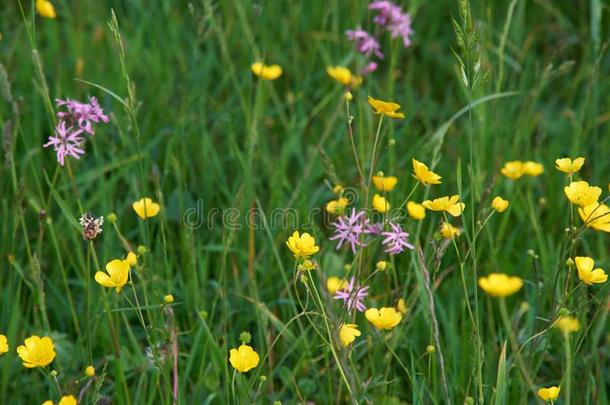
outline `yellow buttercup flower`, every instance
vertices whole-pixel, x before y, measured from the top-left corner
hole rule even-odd
[[[47,336],[41,338],[41,337],[34,335],[24,340],[24,345],[17,346],[17,352],[22,361],[23,365],[27,368],[44,367],[48,366],[54,359],[56,355],[53,342],[51,338]]]
[[[425,218],[426,214],[426,210],[424,206],[420,204],[410,201],[409,201],[406,206],[408,214],[411,218],[417,220],[421,220]]]
[[[388,102],[380,100],[375,99],[368,95],[368,102],[375,111],[376,114],[382,114],[391,118],[403,119],[406,116],[401,112],[396,111],[402,107],[398,104],[393,102]]]
[[[580,328],[580,323],[578,319],[570,316],[561,316],[554,325],[558,328],[564,333],[568,333],[577,332]]]
[[[447,222],[443,222],[440,227],[440,232],[444,239],[452,239],[455,237],[459,237],[461,234],[461,230],[458,228],[453,226],[449,223]]]
[[[252,347],[248,345],[243,344],[237,349],[231,349],[229,359],[231,366],[241,373],[247,372],[258,365],[259,361],[259,355],[254,351]]]
[[[291,250],[293,254],[296,259],[303,259],[307,258],[312,255],[317,253],[319,249],[314,238],[308,233],[303,233],[301,236],[298,231],[294,231],[293,235],[290,237],[286,243],[287,247]]]
[[[532,161],[526,161],[523,165],[523,170],[526,175],[533,177],[541,175],[544,171],[544,166],[540,163]]]
[[[118,294],[128,281],[130,266],[128,260],[113,259],[105,265],[106,273],[99,271],[95,273],[95,281],[104,287],[110,288],[114,288]]]
[[[174,302],[174,298],[173,295],[169,294],[168,294],[164,296],[163,301],[166,304],[172,304]]]
[[[602,192],[601,187],[591,186],[585,181],[577,181],[575,182],[571,182],[568,186],[564,187],[564,191],[568,199],[574,204],[578,205],[582,207],[587,206],[593,204],[597,202]]]
[[[60,400],[58,404],[59,405],[77,405],[77,400],[73,395],[69,395],[67,396],[63,396]]]
[[[560,387],[555,386],[551,386],[551,387],[539,389],[537,393],[540,398],[545,401],[554,401],[558,398],[560,391]]]
[[[570,158],[564,158],[556,159],[555,164],[556,162],[556,169],[562,172],[570,174],[575,173],[579,171],[583,165],[585,161],[585,157],[579,157],[573,160]]]
[[[398,181],[397,177],[391,176],[373,176],[372,179],[373,185],[380,191],[384,191],[388,192],[394,189]]]
[[[388,267],[388,263],[389,262],[381,260],[383,261],[378,261],[376,264],[376,269],[380,271],[385,271]]]
[[[282,75],[283,70],[280,66],[275,64],[273,65],[265,65],[260,62],[256,62],[251,65],[251,69],[254,74],[264,80],[270,80],[268,81],[274,80],[278,78]]]
[[[4,354],[5,353],[9,351],[8,341],[5,335],[1,335],[0,333],[0,355]]]
[[[67,396],[63,396],[60,400],[57,405],[77,405],[77,400],[73,395],[69,395]],[[55,405],[53,401],[49,400],[47,400],[41,405]]]
[[[376,193],[373,197],[372,205],[375,210],[381,213],[387,213],[390,209],[391,207],[389,202],[382,196]]]
[[[328,66],[326,69],[327,74],[333,79],[346,86],[350,86],[354,88],[359,87],[362,82],[362,77],[353,75],[349,68],[342,66]]]
[[[365,316],[377,329],[384,330],[389,330],[393,328],[401,322],[402,316],[395,308],[391,307],[383,307],[380,309],[374,308],[370,308],[365,312]]]
[[[354,324],[343,324],[339,331],[339,337],[344,347],[348,346],[355,340],[357,336],[361,336],[361,332],[358,329],[358,325]]]
[[[157,215],[160,210],[160,205],[156,203],[151,199],[147,197],[144,197],[137,201],[132,204],[132,207],[136,213],[141,219],[145,219],[153,217]]]
[[[90,378],[95,376],[96,372],[94,366],[90,365],[86,367],[85,371],[85,375]]]
[[[499,213],[503,212],[507,209],[509,205],[509,201],[504,199],[499,196],[498,196],[493,199],[493,200],[491,205],[494,210]]]
[[[36,3],[36,9],[39,15],[45,18],[53,19],[56,18],[56,13],[53,5],[50,1],[46,0],[37,0]]]
[[[417,179],[424,185],[428,186],[429,185],[437,184],[441,184],[441,179],[442,177],[433,172],[429,170],[427,165],[412,158],[413,176]]]
[[[605,204],[594,203],[583,207],[579,207],[578,210],[579,215],[588,228],[589,227],[599,231],[610,232],[610,208]]]
[[[327,74],[333,79],[346,86],[350,85],[352,78],[352,74],[349,68],[342,66],[328,66],[326,69]]]
[[[480,277],[478,283],[480,288],[484,290],[489,295],[495,297],[504,297],[512,295],[521,289],[523,285],[522,279],[518,277],[512,277],[502,273],[492,273],[485,277]]]
[[[431,200],[426,200],[421,204],[427,209],[433,211],[445,211],[455,217],[460,216],[463,211],[465,207],[464,203],[459,202],[459,195],[454,195],[450,197],[446,196],[442,197]]]
[[[588,285],[603,283],[607,281],[608,276],[602,268],[593,269],[595,263],[593,259],[589,257],[575,257],[575,261],[578,273],[579,279],[584,283]]]
[[[396,304],[396,307],[397,311],[404,315],[406,315],[408,312],[408,307],[407,307],[404,299],[403,298],[399,298]]]
[[[330,295],[334,295],[337,291],[344,289],[348,286],[348,284],[347,280],[332,276],[327,279],[326,286],[328,291]]]
[[[328,213],[335,214],[343,214],[345,210],[349,203],[348,199],[344,197],[341,197],[336,200],[332,200],[327,203],[325,207],[325,208]]]
[[[517,160],[513,161],[506,162],[501,170],[501,172],[504,176],[509,178],[513,180],[517,180],[524,175],[525,171],[523,162]]]

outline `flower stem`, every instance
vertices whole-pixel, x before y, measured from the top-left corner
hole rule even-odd
[[[334,344],[334,340],[332,334],[332,330],[329,323],[327,314],[320,296],[314,282],[313,281],[312,277],[307,277],[308,282],[314,294],[314,298],[316,302],[320,308],[324,322],[325,327],[328,335],[330,349],[334,358],[337,363],[338,368],[341,376],[351,397],[354,404],[357,404],[357,401],[355,400],[353,391],[351,386],[348,380],[342,364],[339,358]]]
[[[565,403],[570,405],[571,401],[571,373],[572,367],[571,346],[570,337],[569,333],[564,333],[564,350],[566,358],[566,366],[564,378],[565,379],[564,383],[565,389]]]

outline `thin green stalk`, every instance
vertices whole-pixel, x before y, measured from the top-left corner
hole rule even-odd
[[[565,356],[566,366],[564,377],[564,381],[563,392],[565,392],[565,404],[571,404],[571,382],[572,364],[571,341],[569,332],[563,333],[564,341],[564,352]]]
[[[334,343],[333,332],[330,326],[328,317],[323,303],[318,292],[317,288],[314,283],[312,277],[307,277],[307,282],[314,294],[314,298],[316,301],[322,313],[322,315],[327,334],[328,335],[329,347],[336,362],[342,379],[350,395],[351,400],[355,405],[357,402],[354,397],[354,393],[350,383],[345,372],[342,364],[337,353]]]
[[[502,320],[507,333],[509,334],[509,339],[511,343],[511,347],[516,360],[520,368],[526,382],[530,390],[535,397],[537,394],[535,384],[530,376],[523,358],[519,350],[519,346],[516,337],[512,328],[511,322],[507,311],[505,299],[504,297],[499,298],[499,303],[501,315]]]

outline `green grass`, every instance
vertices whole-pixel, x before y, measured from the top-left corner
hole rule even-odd
[[[607,53],[610,11],[604,1],[471,1],[474,36],[460,18],[459,2],[423,1],[400,2],[413,15],[414,43],[409,49],[383,35],[385,59],[354,93],[350,106],[356,153],[365,175],[381,170],[400,179],[388,199],[396,208],[412,190],[411,157],[427,163],[444,178],[442,185],[416,188],[413,201],[459,193],[467,208],[457,222],[464,232],[454,243],[441,241],[436,232],[443,215],[429,211],[423,222],[401,221],[423,252],[410,251],[392,258],[392,269],[371,276],[368,306],[391,306],[402,296],[410,310],[396,329],[379,333],[360,313],[354,318],[363,333],[347,351],[336,340],[336,325],[353,319],[325,292],[325,278],[346,275],[346,263],[364,279],[386,255],[376,242],[356,257],[348,250],[335,250],[329,216],[321,212],[337,182],[354,189],[360,199],[356,206],[370,206],[366,185],[361,184],[348,134],[343,88],[326,75],[326,65],[362,66],[363,61],[344,36],[345,29],[375,29],[366,2],[326,1],[79,1],[55,0],[58,19],[35,18],[31,2],[10,2],[0,10],[1,91],[0,120],[4,136],[3,162],[0,166],[0,333],[7,336],[11,350],[0,357],[0,403],[36,404],[68,394],[83,394],[83,403],[95,403],[100,396],[121,404],[173,404],[173,379],[178,376],[178,404],[274,403],[463,403],[468,399],[499,404],[537,403],[533,388],[562,385],[558,403],[609,403],[609,283],[584,288],[564,263],[569,256],[592,256],[598,266],[610,271],[609,234],[586,229],[569,234],[571,208],[563,192],[568,177],[554,169],[555,158],[583,156],[588,160],[576,177],[601,187],[607,199],[610,168],[610,60]],[[98,126],[83,158],[58,169],[53,151],[41,147],[55,126],[54,98],[84,99],[96,95],[112,122]],[[133,282],[118,294],[95,283],[95,271],[141,245],[148,249],[132,272]],[[311,232],[319,243],[318,265],[305,284],[296,276],[294,259],[284,243],[294,230]],[[45,372],[23,367],[14,349],[33,334],[52,336],[58,356]],[[524,288],[503,302],[476,288],[477,276],[502,272],[524,278]],[[367,95],[400,103],[406,120],[382,120],[377,163],[370,160],[378,121],[365,100]],[[246,330],[261,360],[257,368],[235,377],[227,356]],[[542,176],[511,181],[499,174],[503,163],[515,159],[539,161],[546,167]],[[106,217],[103,234],[90,244],[82,239],[78,219],[85,210]],[[162,203],[161,215],[143,222],[135,215],[130,205],[145,194]],[[250,71],[251,62],[260,59],[283,66],[284,74],[273,82],[259,81]],[[552,325],[563,308],[579,319],[583,328],[566,339]],[[512,201],[508,211],[495,215],[481,228],[495,194]],[[463,85],[456,54],[462,58],[468,77],[488,72],[478,89]],[[451,18],[463,29],[471,47],[460,50]],[[98,369],[95,381],[84,377],[84,368],[91,363]],[[179,348],[177,374],[173,370],[172,342]],[[163,307],[163,296],[172,293],[176,303]],[[107,221],[110,212],[119,218],[113,226]],[[56,369],[58,386],[47,373]],[[480,73],[472,69],[480,54]],[[528,387],[524,369],[536,387]]]

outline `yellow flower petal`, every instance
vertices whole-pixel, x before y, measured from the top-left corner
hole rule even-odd
[[[402,119],[406,116],[401,112],[396,111],[402,107],[398,104],[393,102],[388,102],[380,100],[375,99],[368,95],[368,102],[375,111],[375,113],[385,115],[391,118],[395,118]]]
[[[155,216],[159,213],[160,209],[160,205],[156,203],[151,199],[147,197],[145,197],[137,201],[132,204],[132,207],[136,213],[141,219],[145,219],[150,218]]]
[[[45,18],[53,19],[56,18],[56,13],[53,5],[50,1],[46,0],[37,0],[36,3],[36,9],[39,15]]]
[[[441,179],[442,177],[433,172],[428,169],[428,166],[420,162],[413,158],[412,157],[413,176],[417,179],[424,185],[429,186],[427,185],[441,184]]]

